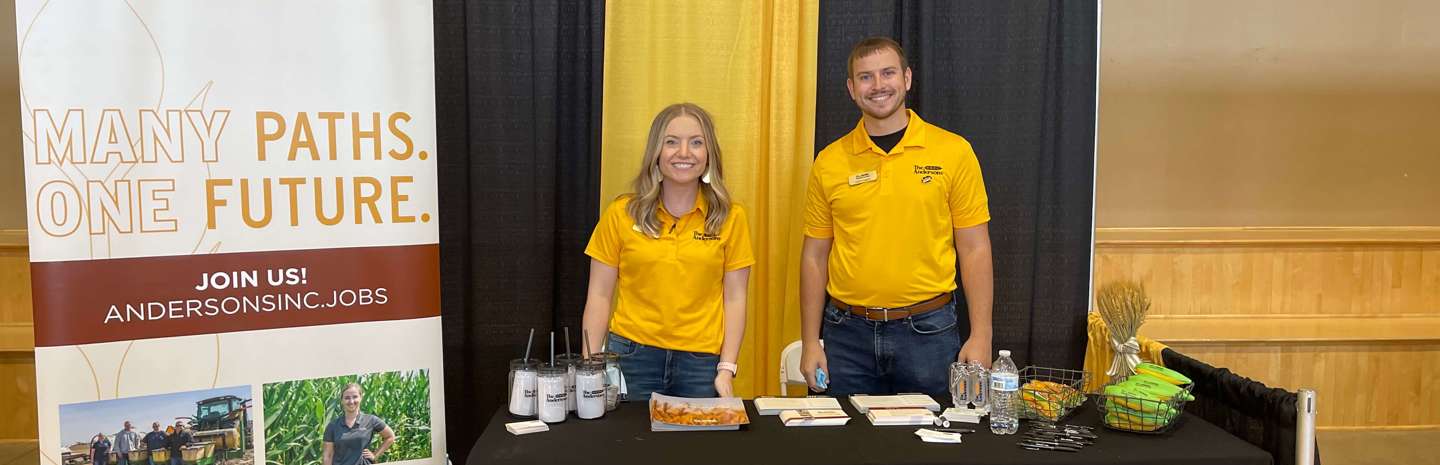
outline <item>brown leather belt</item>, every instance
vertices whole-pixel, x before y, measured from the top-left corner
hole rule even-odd
[[[942,308],[951,301],[952,293],[946,292],[928,300],[908,306],[895,308],[866,307],[847,304],[831,297],[830,302],[839,309],[847,311],[854,315],[875,321],[888,321],[904,319]]]

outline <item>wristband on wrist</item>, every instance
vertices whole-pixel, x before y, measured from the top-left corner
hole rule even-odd
[[[725,370],[729,371],[734,375],[738,375],[738,366],[736,363],[728,362],[719,362],[717,365],[717,370]]]

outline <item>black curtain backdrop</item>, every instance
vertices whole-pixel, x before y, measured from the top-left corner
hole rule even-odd
[[[494,412],[506,399],[508,361],[521,356],[529,329],[537,330],[533,356],[548,352],[548,332],[568,325],[578,332],[587,282],[588,260],[582,252],[598,216],[604,1],[517,0],[476,2],[436,0],[434,4],[442,303],[446,432],[452,460],[460,464]]]
[[[1017,364],[1080,369],[1083,361],[1090,267],[1097,41],[1097,4],[1083,1],[920,1],[827,0],[820,3],[816,141],[818,151],[853,128],[861,116],[844,87],[850,47],[867,36],[889,36],[905,47],[915,80],[907,102],[924,119],[967,138],[978,154],[989,196],[992,219],[990,226],[995,265],[994,349],[1011,349]]]

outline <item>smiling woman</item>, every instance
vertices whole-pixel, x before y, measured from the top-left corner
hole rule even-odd
[[[659,229],[657,205],[663,199],[668,212],[672,214],[686,212],[693,202],[697,191],[711,207],[705,217],[706,233],[714,234],[724,221],[731,207],[730,195],[724,184],[720,147],[714,131],[714,123],[708,112],[693,103],[673,104],[661,111],[652,122],[640,171],[633,182],[634,198],[627,210],[644,232],[652,236],[658,235]]]
[[[357,383],[347,383],[341,391],[340,399],[343,415],[337,417],[326,426],[324,434],[322,465],[362,465],[376,462],[396,441],[394,430],[376,415],[362,413],[360,409],[363,396],[363,388]],[[369,447],[376,433],[382,437],[382,443],[373,450]]]
[[[592,258],[584,321],[590,348],[603,346],[619,355],[630,400],[647,400],[653,392],[682,397],[731,397],[746,317],[746,292],[750,267],[754,262],[745,210],[733,203],[725,187],[720,148],[711,116],[696,104],[683,103],[668,106],[653,118],[640,169],[632,184],[635,192],[619,198],[604,211],[585,253]]]

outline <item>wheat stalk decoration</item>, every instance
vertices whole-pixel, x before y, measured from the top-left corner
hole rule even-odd
[[[1139,328],[1143,325],[1150,303],[1142,285],[1128,280],[1106,284],[1096,293],[1098,312],[1108,328],[1112,346],[1115,351],[1115,357],[1107,374],[1114,380],[1129,376],[1140,362],[1139,354],[1140,346],[1136,338]]]

